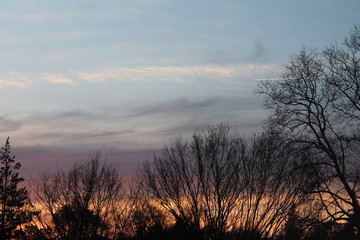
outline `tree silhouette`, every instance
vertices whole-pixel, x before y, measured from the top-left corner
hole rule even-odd
[[[80,240],[91,239],[95,240],[101,238],[98,234],[98,228],[102,225],[100,217],[87,208],[85,208],[79,204],[74,202],[63,206],[62,208],[55,213],[52,220],[58,231],[62,237],[62,239],[75,240]]]
[[[155,201],[173,216],[175,222],[182,226],[188,231],[194,233],[198,233],[202,231],[202,226],[207,226],[203,229],[214,239],[219,238],[228,228],[230,214],[236,205],[237,198],[243,187],[238,175],[240,167],[244,144],[245,144],[242,138],[230,131],[230,127],[223,125],[219,125],[207,129],[195,131],[191,141],[187,141],[183,139],[179,138],[172,141],[165,147],[161,156],[156,156],[152,164],[148,162],[143,165],[139,173],[139,181],[146,192],[148,192]]]
[[[277,132],[268,131],[261,134],[255,135],[250,142],[246,150],[246,156],[239,173],[245,186],[238,199],[234,214],[236,221],[233,225],[238,227],[242,239],[259,239],[259,235],[265,238],[273,238],[281,232],[289,211],[294,207],[302,207],[308,204],[310,200],[305,192],[312,189],[314,179],[311,172],[298,169],[294,162],[300,159],[308,159],[309,157],[306,152],[302,153],[295,151],[286,144],[286,138]]]
[[[293,207],[292,207],[288,213],[288,215],[284,228],[284,240],[299,240],[302,238],[303,234],[303,224],[296,210],[295,206]]]
[[[150,196],[149,198],[173,216],[176,225],[198,237],[211,240],[224,239],[230,230],[240,232],[243,239],[256,239],[260,236],[265,237],[273,237],[280,232],[289,210],[294,206],[299,206],[308,202],[308,195],[303,193],[311,189],[313,178],[309,172],[302,169],[297,169],[293,163],[294,159],[309,158],[307,154],[297,152],[285,145],[285,141],[281,135],[270,131],[254,137],[249,146],[244,139],[228,126],[221,124],[217,126],[211,126],[206,129],[196,130],[190,140],[178,139],[172,141],[165,147],[162,156],[156,156],[152,163],[146,162],[142,167],[138,175],[141,186]]]
[[[122,180],[118,174],[117,170],[110,165],[105,163],[101,164],[101,158],[100,154],[96,154],[90,161],[79,164],[75,164],[70,171],[65,171],[59,170],[54,174],[43,174],[35,186],[36,201],[41,205],[39,217],[40,224],[47,230],[49,235],[56,239],[70,239],[75,240],[107,238],[116,238],[119,233],[115,226],[116,214],[124,194],[122,187]]]
[[[132,215],[132,219],[136,234],[137,237],[142,237],[148,235],[153,235],[160,234],[164,232],[166,227],[166,218],[163,212],[155,207],[148,203],[143,203],[143,205],[136,208]]]
[[[276,81],[262,81],[257,92],[266,96],[265,106],[272,111],[268,122],[270,127],[287,134],[289,144],[301,151],[312,151],[312,160],[302,163],[304,169],[315,168],[321,170],[316,173],[318,180],[317,188],[309,193],[316,194],[323,207],[326,217],[323,221],[348,221],[357,231],[360,238],[360,157],[360,137],[359,133],[360,119],[360,30],[359,26],[355,26],[349,37],[344,42],[341,47],[334,45],[321,52],[315,49],[302,49],[299,53],[292,56],[282,76],[282,80]]]
[[[5,145],[1,148],[0,153],[0,240],[6,240],[11,239],[15,229],[21,225],[30,221],[33,213],[25,208],[28,202],[28,193],[25,187],[19,188],[18,184],[24,181],[23,177],[19,177],[18,169],[19,170],[21,166],[20,162],[15,162],[15,157],[11,155],[11,148],[9,138],[7,138]]]

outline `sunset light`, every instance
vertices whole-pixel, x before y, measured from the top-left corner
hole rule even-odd
[[[69,0],[57,1],[35,0],[0,1],[0,103],[0,240],[284,240],[353,240],[360,238],[360,0],[251,1],[243,0],[102,0]]]

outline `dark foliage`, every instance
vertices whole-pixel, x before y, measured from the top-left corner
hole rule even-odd
[[[19,171],[21,164],[15,161],[15,157],[11,155],[11,148],[9,138],[7,138],[5,145],[1,148],[0,153],[0,240],[6,240],[10,239],[15,233],[19,234],[20,230],[16,229],[26,223],[30,221],[32,216],[33,212],[29,210],[28,193],[25,187],[19,187],[19,184],[25,180],[21,177],[19,177],[18,169]]]
[[[71,170],[66,172],[60,170],[53,175],[47,174],[43,174],[35,186],[35,199],[42,207],[41,211],[37,216],[37,221],[47,233],[47,235],[56,239],[69,240],[102,239],[117,237],[119,232],[115,227],[115,220],[118,213],[117,209],[119,203],[122,199],[124,193],[122,189],[122,180],[119,176],[117,170],[105,163],[102,164],[100,154],[96,154],[90,161],[79,164],[75,164]]]

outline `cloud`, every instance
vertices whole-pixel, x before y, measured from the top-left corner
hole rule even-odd
[[[285,80],[282,78],[258,78],[253,80],[262,81],[267,81],[270,80],[268,81],[275,80]]]
[[[131,109],[132,113],[126,116],[126,118],[140,117],[148,115],[161,114],[182,114],[196,111],[213,106],[221,100],[218,98],[209,98],[204,100],[198,101],[192,101],[192,102],[185,98],[181,98],[183,99],[178,99],[170,102],[160,103],[144,106]]]
[[[146,146],[152,148],[167,139],[176,136],[189,133],[196,127],[227,121],[232,124],[241,126],[260,125],[260,121],[266,117],[260,113],[261,103],[253,96],[226,97],[222,96],[215,96],[206,98],[181,98],[166,100],[150,103],[141,102],[134,104],[103,106],[99,108],[79,109],[64,111],[48,111],[31,113],[27,115],[17,116],[17,120],[22,123],[22,130],[17,132],[14,136],[20,139],[23,144],[28,145],[45,143],[62,146],[78,146],[79,148],[87,146],[102,146],[103,144],[120,147],[124,149],[137,149]]]
[[[21,123],[18,121],[14,121],[9,119],[5,116],[0,116],[0,132],[10,132],[15,131],[21,128]]]
[[[257,79],[261,79],[266,77],[270,78],[279,74],[281,67],[275,64],[239,64],[228,66],[213,65],[197,66],[182,66],[176,67],[172,66],[166,67],[114,67],[104,68],[93,72],[87,71],[73,70],[62,73],[45,73],[37,74],[13,72],[7,72],[4,76],[0,76],[0,87],[12,87],[23,88],[31,86],[36,86],[41,83],[48,82],[58,84],[81,85],[81,82],[103,83],[102,84],[114,82],[128,82],[128,81],[149,83],[152,82],[170,82],[179,83],[205,81],[216,81],[231,85],[247,85],[246,80]]]
[[[124,116],[130,120],[127,121],[147,120],[144,122],[140,121],[142,128],[135,128],[140,132],[146,132],[149,136],[162,135],[164,139],[185,133],[190,133],[196,128],[213,124],[217,124],[224,121],[229,122],[232,126],[237,126],[246,134],[250,133],[254,129],[258,130],[265,118],[265,114],[262,110],[261,104],[261,100],[252,95],[250,96],[228,97],[219,97],[207,98],[199,100],[195,100],[183,98],[165,102],[150,104],[138,107],[134,107],[130,109],[130,113]]]
[[[242,46],[243,50],[240,55],[235,49],[228,49],[223,46],[223,48],[212,49],[208,51],[207,55],[205,55],[204,61],[209,64],[228,65],[232,64],[233,65],[239,65],[237,66],[244,65],[242,66],[249,65],[255,65],[262,66],[261,61],[264,60],[266,50],[264,46],[261,42],[256,42],[245,45],[247,46]]]
[[[58,129],[50,131],[45,131],[32,134],[37,140],[50,141],[55,141],[61,143],[61,142],[65,143],[69,143],[68,146],[74,144],[72,145],[77,147],[82,146],[82,142],[93,143],[95,138],[99,141],[94,144],[90,144],[90,146],[95,145],[101,145],[101,142],[110,137],[110,138],[114,137],[121,136],[123,132],[112,130],[112,131],[104,129],[93,129],[90,128],[86,129]]]
[[[22,88],[26,88],[31,86],[33,87],[45,82],[48,82],[58,84],[63,84],[76,85],[76,83],[70,78],[63,75],[65,74],[49,74],[47,73],[34,75],[30,74],[24,74],[16,72],[7,72],[4,76],[0,77],[0,88],[9,87]]]
[[[263,55],[265,51],[265,50],[262,44],[261,44],[257,42],[256,44],[255,42],[254,50],[253,54],[249,57],[249,61],[250,59],[254,60],[258,59],[263,56]]]
[[[90,111],[73,109],[72,111],[71,109],[67,111],[58,111],[36,112],[31,114],[25,117],[23,121],[28,123],[30,125],[48,126],[54,133],[57,130],[62,129],[65,133],[70,131],[74,128],[79,131],[81,131],[80,126],[84,126],[89,125],[90,122],[94,123],[96,122],[103,121],[108,117],[102,113],[94,113]],[[87,120],[91,119],[91,121]]]
[[[24,88],[28,86],[25,83],[17,81],[5,80],[0,79],[0,88],[6,87],[11,86],[9,87]]]
[[[134,68],[118,67],[116,68],[109,68],[103,69],[97,72],[90,72],[72,71],[72,74],[76,76],[80,79],[85,81],[94,82],[120,81],[129,81],[152,82],[187,82],[192,80],[191,77],[195,72],[185,68],[177,67],[140,67]]]
[[[43,79],[44,79],[52,83],[63,84],[76,85],[72,79],[65,77],[62,75],[45,74],[43,75]]]
[[[10,87],[23,88],[28,87],[29,82],[30,82],[29,78],[24,75],[20,73],[12,72],[7,72],[4,77],[0,77],[0,87]]]
[[[11,141],[14,150],[14,154],[23,166],[21,170],[25,175],[36,175],[45,171],[53,171],[59,168],[68,168],[74,163],[87,159],[94,153],[100,149],[109,162],[118,167],[123,175],[133,175],[136,168],[140,162],[152,158],[153,154],[159,152],[163,145],[170,139],[178,137],[190,138],[195,129],[202,128],[225,121],[232,126],[236,126],[240,134],[250,135],[256,131],[260,131],[266,113],[259,111],[261,103],[254,97],[239,95],[231,97],[219,96],[204,98],[181,98],[166,100],[150,103],[142,102],[130,105],[118,105],[104,106],[99,109],[90,108],[86,109],[75,109],[64,111],[55,111],[31,112],[27,115],[23,114],[13,117],[16,121],[4,116],[0,116],[0,131],[11,131]]]
[[[84,81],[104,83],[110,81],[121,81],[160,82],[179,82],[177,83],[204,80],[218,80],[220,81],[228,79],[251,78],[258,77],[279,72],[279,66],[274,64],[239,64],[237,65],[226,66],[214,65],[199,66],[161,67],[138,67],[134,68],[124,67],[119,67],[105,68],[95,72],[89,72],[73,70],[71,74],[79,79]]]

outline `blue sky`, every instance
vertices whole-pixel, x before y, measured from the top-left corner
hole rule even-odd
[[[270,79],[278,77],[289,56],[304,46],[322,48],[336,42],[341,43],[355,24],[360,24],[360,1],[356,0],[253,1],[207,0],[182,1],[168,0],[65,0],[61,1],[29,0],[0,1],[0,102],[0,140],[4,141],[10,135],[13,152],[22,164],[24,173],[36,174],[41,171],[50,171],[58,166],[68,166],[100,149],[108,159],[119,167],[123,174],[132,174],[139,162],[151,158],[153,152],[157,152],[168,139],[180,136],[188,137],[195,128],[225,122],[237,127],[240,132],[247,135],[261,130],[261,126],[266,117],[266,112],[262,110],[261,100],[252,93],[260,79]]]

